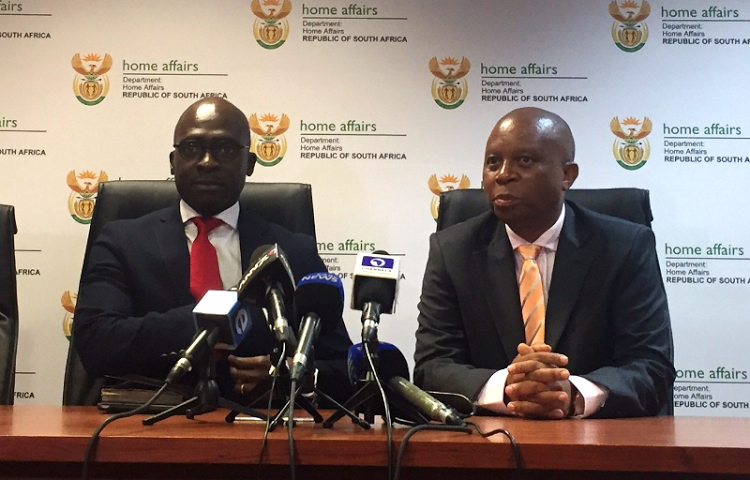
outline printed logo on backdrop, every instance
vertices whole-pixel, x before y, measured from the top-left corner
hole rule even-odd
[[[61,297],[61,304],[66,313],[63,315],[62,328],[65,336],[69,341],[72,334],[73,328],[74,316],[77,299],[77,294],[72,293],[68,290],[63,293]]]
[[[471,67],[469,60],[462,56],[460,63],[457,59],[451,57],[447,57],[439,61],[434,56],[429,62],[429,69],[435,78],[433,79],[431,88],[432,96],[436,103],[441,107],[445,109],[454,109],[460,107],[468,95],[468,83],[464,78],[468,73]]]
[[[251,7],[252,12],[258,17],[255,21],[253,27],[253,33],[256,40],[261,47],[271,50],[278,48],[284,44],[288,37],[289,33],[289,25],[286,19],[292,9],[292,3],[288,0],[252,0]]]
[[[470,181],[467,175],[462,174],[460,180],[455,176],[450,174],[442,176],[438,181],[437,175],[433,174],[429,178],[427,183],[429,188],[435,196],[432,198],[430,208],[433,219],[437,220],[439,209],[440,195],[442,192],[459,189],[466,189],[470,188]]]
[[[614,117],[610,123],[610,128],[612,132],[618,139],[615,140],[613,146],[613,154],[619,165],[628,170],[636,170],[642,167],[646,162],[650,155],[650,145],[646,137],[652,132],[652,122],[648,117],[644,117],[642,122],[636,118],[632,117],[627,117],[621,122],[618,117]]]
[[[649,15],[651,11],[650,4],[645,0],[639,4],[632,0],[628,0],[618,4],[615,0],[609,4],[609,13],[615,20],[612,26],[611,32],[612,38],[617,47],[626,52],[630,53],[635,52],[641,49],[647,41],[649,32],[647,23],[643,22]]]
[[[103,60],[98,54],[90,53],[81,59],[80,54],[76,53],[72,58],[71,63],[74,70],[79,74],[75,76],[73,83],[73,88],[76,98],[85,105],[91,106],[99,104],[105,98],[108,93],[110,84],[106,73],[111,69],[113,62],[112,56],[105,53]]]
[[[69,197],[68,204],[69,211],[74,220],[82,224],[90,224],[93,213],[99,182],[104,182],[108,180],[107,174],[103,171],[100,171],[99,175],[87,170],[77,175],[73,169],[67,176],[67,183],[72,191]]]
[[[286,153],[287,147],[287,141],[283,135],[288,129],[291,121],[287,115],[282,113],[281,118],[269,113],[264,114],[259,121],[255,113],[248,118],[249,122],[250,130],[256,134],[251,143],[251,152],[255,153],[259,164],[268,167],[276,165],[281,161]]]

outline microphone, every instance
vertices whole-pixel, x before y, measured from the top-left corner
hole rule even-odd
[[[464,425],[463,421],[458,413],[418,387],[408,381],[409,375],[409,369],[406,359],[397,347],[389,343],[379,342],[377,371],[378,377],[390,387],[389,404],[394,405],[397,415],[405,418],[414,417],[399,400],[403,399],[428,419],[449,425]],[[362,344],[356,344],[349,348],[348,357],[348,366],[350,382],[355,385],[366,375],[369,370],[364,349]]]
[[[305,275],[298,284],[294,296],[295,310],[298,316],[303,315],[299,332],[299,339],[290,370],[291,380],[300,381],[311,362],[313,344],[320,332],[328,333],[334,329],[342,317],[344,296],[343,285],[338,275],[326,272],[321,272]]]
[[[395,345],[385,342],[379,342],[377,352],[378,360],[376,366],[378,377],[384,380],[387,380],[394,376],[398,376],[409,378],[409,366],[403,354]],[[350,383],[355,386],[362,380],[369,371],[369,364],[367,360],[365,351],[362,342],[349,347],[347,362]]]
[[[252,323],[250,312],[250,306],[243,302],[239,301],[237,291],[233,290],[211,290],[206,293],[193,310],[196,331],[215,327],[219,330],[216,342],[225,345],[224,350],[235,350],[251,329]]]
[[[208,328],[200,331],[195,335],[193,341],[189,347],[181,352],[181,357],[175,364],[167,376],[165,383],[172,385],[192,370],[193,366],[197,361],[206,357],[212,350],[219,332],[218,328]]]
[[[382,251],[378,251],[368,254],[360,253],[357,257],[357,261],[353,275],[354,279],[351,309],[362,310],[362,342],[377,345],[377,331],[381,313],[390,314],[395,313],[395,301],[398,289],[399,271],[399,258]]]
[[[237,300],[237,291],[210,290],[202,298],[193,310],[193,316],[197,332],[190,346],[181,352],[181,357],[175,364],[169,373],[165,381],[171,385],[175,383],[191,371],[194,365],[208,356],[218,343],[224,344],[226,350],[234,350],[240,344],[252,327],[252,323],[248,306]]]
[[[289,350],[294,349],[297,342],[294,332],[290,327],[285,313],[292,310],[292,294],[295,288],[293,276],[285,254],[278,245],[264,245],[256,249],[251,258],[251,266],[244,274],[237,286],[238,298],[256,306],[265,307],[269,313],[269,324],[278,342],[287,345]]]
[[[465,423],[458,414],[452,409],[436,399],[432,396],[404,378],[397,376],[393,376],[388,382],[389,387],[402,397],[429,419],[448,425],[457,425],[462,427]]]

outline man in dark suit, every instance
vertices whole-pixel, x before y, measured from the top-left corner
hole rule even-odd
[[[170,155],[171,170],[181,199],[180,203],[137,219],[111,222],[105,226],[90,251],[89,266],[82,276],[74,326],[77,349],[84,367],[92,376],[134,374],[163,379],[176,360],[165,355],[187,347],[191,342],[195,332],[192,310],[205,291],[197,291],[191,257],[194,245],[198,245],[198,221],[212,217],[222,220],[207,236],[215,251],[213,265],[218,262],[218,288],[229,288],[237,284],[242,274],[249,266],[252,254],[258,246],[277,243],[286,254],[296,281],[308,273],[326,271],[312,237],[291,232],[240,208],[238,200],[246,178],[253,173],[255,158],[249,153],[250,137],[247,117],[230,102],[215,97],[197,101],[183,113],[176,126],[174,136],[175,149]],[[258,308],[253,317],[252,330],[234,353],[218,365],[218,381],[222,394],[229,396],[245,395],[270,374],[269,354],[274,344],[274,338]],[[315,344],[317,387],[338,400],[346,400],[351,393],[346,366],[347,351],[351,343],[342,320],[331,333],[321,335]]]
[[[433,234],[420,302],[415,359],[415,382],[425,389],[460,392],[488,411],[537,418],[650,416],[666,410],[675,376],[667,301],[655,250],[655,238],[650,228],[602,215],[563,200],[578,174],[573,136],[566,122],[557,115],[537,108],[520,108],[509,113],[498,122],[487,140],[483,171],[483,187],[492,211]],[[517,249],[531,244],[538,253],[533,260],[543,291],[541,336],[531,339],[524,322],[531,323],[519,294],[528,265]]]

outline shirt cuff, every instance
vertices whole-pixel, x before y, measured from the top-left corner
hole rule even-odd
[[[504,402],[505,395],[504,393],[505,385],[508,373],[507,369],[502,369],[495,372],[486,383],[479,395],[476,404],[477,406],[491,411],[497,413],[508,415],[512,415]]]
[[[575,401],[573,418],[585,418],[591,416],[603,406],[608,396],[609,391],[584,378],[579,376],[571,376],[569,379],[572,385],[577,389],[579,394],[574,400]]]

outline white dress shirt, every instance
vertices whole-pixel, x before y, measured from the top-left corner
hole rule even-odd
[[[545,301],[547,305],[550,284],[556,252],[565,216],[565,210],[563,206],[560,216],[553,226],[537,238],[532,244],[543,247],[536,260],[542,279]],[[577,417],[584,418],[593,414],[603,405],[608,395],[608,391],[585,378],[571,375],[570,380],[571,384],[577,388],[580,395],[576,397],[575,411]],[[481,407],[497,413],[511,414],[504,402],[504,391],[508,372],[507,368],[496,371],[490,378],[481,391],[476,404]],[[506,224],[506,229],[511,245],[514,250],[517,280],[519,280],[523,262],[523,258],[517,250],[517,246],[531,244],[513,232]]]
[[[210,242],[216,249],[222,283],[225,290],[237,285],[242,276],[241,253],[239,235],[237,228],[239,213],[239,204],[237,201],[234,205],[214,216],[225,222],[210,232],[208,236]],[[197,236],[197,228],[191,219],[200,215],[182,199],[180,205],[180,214],[184,225],[189,251],[192,249],[192,244]]]

